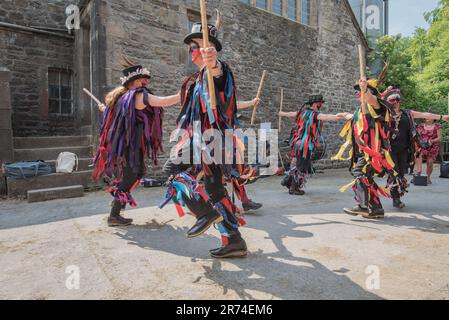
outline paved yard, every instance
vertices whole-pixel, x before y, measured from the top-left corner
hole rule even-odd
[[[241,229],[251,252],[247,259],[227,260],[212,260],[207,250],[219,246],[218,232],[213,229],[199,238],[187,240],[185,234],[194,219],[189,216],[179,219],[172,204],[161,210],[155,208],[165,193],[164,189],[138,189],[135,193],[139,206],[137,210],[126,210],[126,216],[135,218],[135,225],[125,228],[108,228],[105,223],[110,197],[102,192],[89,193],[83,198],[32,204],[18,201],[1,201],[0,209],[0,298],[5,299],[224,299],[449,299],[449,180],[435,178],[432,187],[411,187],[411,193],[404,199],[408,207],[399,213],[388,200],[384,200],[388,218],[382,221],[369,221],[343,214],[341,208],[353,204],[351,191],[340,195],[338,188],[351,180],[345,169],[318,174],[309,180],[306,197],[289,196],[279,184],[279,176],[263,179],[248,187],[254,200],[264,203],[264,207],[255,214],[247,215],[248,227]],[[79,289],[76,280],[79,269]]]

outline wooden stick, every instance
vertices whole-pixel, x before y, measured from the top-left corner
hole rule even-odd
[[[281,93],[280,108],[280,112],[282,112],[283,106],[284,90],[285,89],[281,88]],[[281,131],[282,117],[280,116],[279,115],[279,119],[278,130],[280,134]]]
[[[209,35],[207,19],[206,3],[205,0],[200,0],[201,8],[202,30],[204,47],[208,49],[210,45],[209,40]],[[211,68],[206,66],[207,70],[207,78],[209,91],[210,101],[212,109],[216,109],[216,104],[215,87]]]
[[[98,104],[96,105],[101,105],[104,104],[100,102],[99,99],[96,98],[90,91],[85,88],[83,88],[83,91],[96,103]]]
[[[358,46],[359,55],[360,75],[360,79],[365,79],[366,77],[366,64],[365,51],[362,45]],[[367,114],[365,96],[365,92],[363,92],[362,88],[360,88],[361,96],[361,109],[363,114]]]
[[[267,73],[266,69],[265,71],[264,69],[262,76],[259,86],[258,91],[256,97],[257,99],[261,99],[260,98],[262,91],[264,83]],[[253,125],[255,124],[257,109],[257,107],[254,107],[253,110],[251,121],[251,125]]]
[[[448,116],[449,114],[449,91],[448,93]]]

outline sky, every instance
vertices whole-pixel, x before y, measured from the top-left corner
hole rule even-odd
[[[389,20],[389,34],[392,35],[401,34],[404,36],[412,36],[416,26],[426,28],[427,30],[428,26],[423,16],[424,13],[437,7],[439,0],[389,0],[390,15]]]

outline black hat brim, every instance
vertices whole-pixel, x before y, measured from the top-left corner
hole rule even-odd
[[[126,81],[123,85],[125,87],[130,83],[133,81],[144,78],[151,79],[151,76],[147,75],[137,75],[133,77]]]
[[[374,95],[378,95],[379,93],[377,89],[370,85],[367,85],[367,89],[368,87]],[[358,84],[354,85],[354,87],[355,90],[360,92],[361,90],[360,86],[360,85]]]
[[[192,33],[188,35],[184,38],[184,43],[188,45],[189,44],[191,43],[192,39],[199,38],[199,39],[203,39],[203,34],[202,32],[198,32],[196,33]],[[209,41],[213,43],[215,45],[217,52],[220,52],[222,50],[222,46],[219,40],[216,38],[212,36],[209,36]]]

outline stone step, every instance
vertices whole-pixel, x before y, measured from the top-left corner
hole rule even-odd
[[[85,135],[81,136],[56,136],[34,137],[14,137],[14,149],[26,149],[49,148],[63,147],[74,146],[90,146],[92,143],[92,135]]]
[[[71,173],[57,173],[26,179],[17,179],[7,178],[7,184],[8,196],[12,197],[19,196],[26,196],[29,190],[34,190],[70,186],[77,185],[81,185],[85,188],[95,187],[104,185],[102,181],[94,182],[91,177],[92,173],[92,170],[87,170],[85,171],[79,171]]]
[[[56,160],[58,156],[61,152],[71,152],[76,154],[80,158],[88,158],[93,156],[92,149],[90,146],[60,146],[62,147],[48,148],[41,148],[19,149],[14,149],[14,161],[44,160]]]
[[[41,189],[35,190],[29,190],[27,193],[27,198],[29,203],[35,202],[39,202],[58,199],[69,198],[84,197],[84,187],[81,185],[75,185],[73,186],[62,187]]]
[[[91,136],[92,134],[92,126],[90,125],[86,126],[82,126],[80,129],[81,136],[82,135],[86,135]]]

